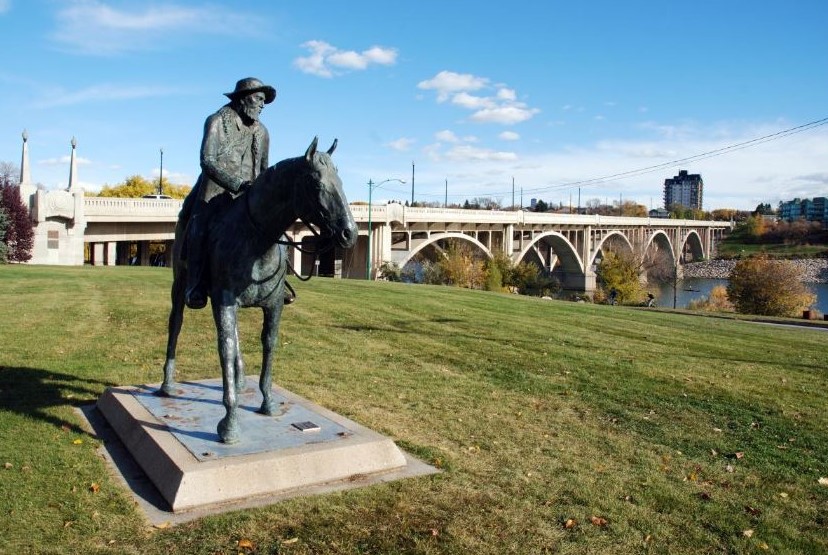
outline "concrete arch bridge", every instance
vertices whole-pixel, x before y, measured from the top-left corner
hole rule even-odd
[[[352,205],[352,212],[365,233],[365,242],[371,241],[371,260],[367,264],[370,277],[375,278],[380,264],[387,261],[396,263],[402,267],[421,256],[434,256],[452,240],[464,242],[488,258],[501,251],[515,263],[526,262],[533,263],[559,279],[566,290],[591,292],[596,286],[595,268],[608,249],[630,252],[644,259],[664,258],[671,265],[708,258],[714,254],[717,241],[731,228],[730,222],[540,213],[531,212],[425,208],[412,208],[394,203],[370,208],[371,230],[369,238],[367,223],[369,206]],[[356,250],[356,257],[369,251],[363,247]]]
[[[428,208],[412,208],[393,203],[385,205],[350,205],[360,234],[356,247],[348,251],[333,249],[317,259],[292,247],[289,252],[293,266],[302,273],[361,279],[375,279],[380,265],[387,261],[403,266],[416,258],[443,249],[450,240],[465,242],[488,258],[501,251],[516,263],[527,261],[537,265],[559,279],[567,290],[592,291],[595,287],[595,266],[608,248],[646,255],[662,254],[672,263],[709,258],[714,252],[716,242],[732,224],[724,222],[617,217],[524,212]],[[49,264],[152,264],[148,244],[161,242],[169,249],[174,239],[174,229],[182,201],[167,199],[86,198],[82,191],[37,191],[27,197],[35,227],[35,245],[32,263]],[[314,234],[299,221],[286,232],[292,240],[301,242],[313,250]]]

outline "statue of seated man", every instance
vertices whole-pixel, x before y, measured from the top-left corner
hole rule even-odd
[[[199,309],[206,306],[208,289],[204,242],[212,213],[208,206],[211,201],[226,191],[235,197],[245,192],[251,184],[268,166],[269,136],[267,128],[258,120],[262,109],[276,98],[276,88],[264,84],[258,79],[250,77],[237,81],[234,92],[224,93],[231,101],[208,117],[205,123],[200,155],[201,173],[191,193],[195,196],[186,234],[184,254],[187,264],[187,284],[184,303],[191,309]],[[285,305],[295,300],[293,296],[286,288]]]

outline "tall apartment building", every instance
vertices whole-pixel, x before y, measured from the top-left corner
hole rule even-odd
[[[703,181],[700,174],[688,174],[688,170],[680,170],[678,175],[665,180],[664,185],[664,207],[669,209],[670,205],[681,205],[687,208],[697,209],[701,210],[703,203]]]

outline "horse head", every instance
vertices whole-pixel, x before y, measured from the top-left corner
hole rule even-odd
[[[319,228],[323,239],[333,240],[341,248],[352,248],[356,242],[358,231],[343,190],[341,181],[331,157],[337,145],[336,138],[327,152],[317,151],[318,138],[315,137],[305,153],[304,160],[309,165],[303,178],[297,183],[293,198],[295,212],[300,219]]]

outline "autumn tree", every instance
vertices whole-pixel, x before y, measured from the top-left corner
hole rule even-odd
[[[654,247],[651,251],[645,258],[643,265],[644,274],[646,274],[648,283],[654,283],[669,286],[673,293],[672,307],[675,309],[677,305],[678,288],[681,276],[680,269],[677,261],[671,252],[654,244]]]
[[[727,295],[727,290],[725,286],[721,285],[717,285],[712,288],[710,294],[706,297],[691,300],[688,305],[688,309],[696,311],[711,312],[733,312],[734,308]]]
[[[647,217],[647,210],[646,206],[628,200],[621,203],[619,211],[622,216],[629,217]]]
[[[6,232],[9,226],[9,222],[8,217],[4,209],[0,208],[0,264],[4,264],[7,263],[7,256],[8,248],[5,241]]]
[[[619,304],[632,304],[640,302],[644,299],[646,292],[640,278],[642,263],[632,252],[621,250],[607,250],[597,268],[597,273],[603,287],[607,291],[615,289]]]
[[[149,180],[139,175],[134,175],[129,177],[122,183],[113,186],[105,185],[101,190],[97,196],[104,197],[133,198],[139,198],[147,195],[156,194],[158,191],[158,182]],[[162,178],[162,193],[171,197],[181,199],[185,198],[191,189],[189,185],[175,185],[170,183],[164,178]]]
[[[750,216],[740,224],[737,228],[738,231],[744,234],[745,239],[752,241],[758,241],[766,231],[765,219],[761,216]]]
[[[34,242],[34,230],[27,206],[22,202],[18,185],[12,185],[8,178],[4,177],[0,185],[0,208],[5,212],[7,220],[7,226],[3,240],[6,247],[6,261],[11,262],[25,262],[31,259]]]
[[[727,289],[727,296],[739,313],[772,316],[795,316],[815,302],[816,295],[802,283],[802,271],[790,262],[770,259],[765,254],[739,260],[731,272]]]
[[[474,289],[482,289],[485,280],[484,263],[480,256],[475,253],[470,245],[456,241],[449,241],[442,257],[436,262],[440,269],[444,282],[449,285]]]

